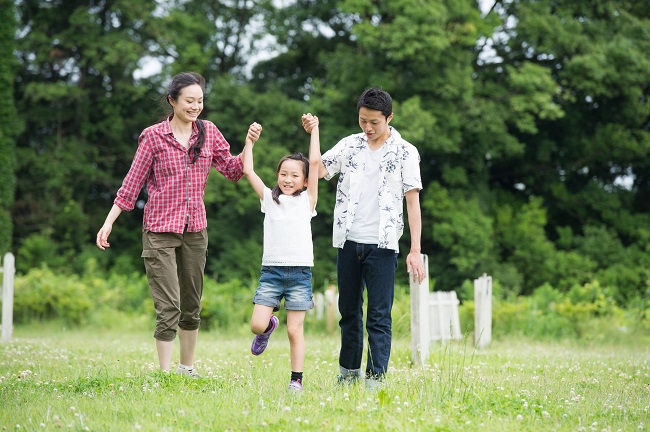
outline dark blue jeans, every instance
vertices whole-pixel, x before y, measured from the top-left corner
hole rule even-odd
[[[366,376],[382,377],[386,372],[390,355],[392,335],[392,322],[391,313],[394,297],[394,282],[397,263],[397,254],[394,250],[377,248],[377,245],[356,243],[348,240],[338,252],[337,267],[339,294],[339,310],[342,316],[339,323],[341,330],[341,348],[339,362],[341,367],[352,370],[361,368],[364,341],[363,318],[363,292],[365,284],[368,298],[366,328],[368,335],[368,356],[366,370]]]

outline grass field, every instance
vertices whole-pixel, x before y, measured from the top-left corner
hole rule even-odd
[[[383,389],[371,391],[362,385],[339,387],[334,383],[338,368],[338,337],[307,334],[308,348],[303,393],[298,395],[287,392],[290,369],[285,326],[273,336],[268,350],[260,358],[249,355],[251,337],[244,331],[237,335],[204,332],[200,335],[196,364],[202,377],[197,380],[157,373],[153,340],[147,332],[70,330],[44,326],[15,329],[14,341],[0,346],[0,422],[2,431],[82,430],[101,431],[247,431],[251,430],[321,431],[623,431],[650,430],[650,345],[614,342],[609,346],[591,346],[573,342],[539,343],[523,340],[495,341],[488,347],[476,352],[467,342],[433,346],[430,362],[423,368],[411,366],[409,340],[394,340],[389,374]]]

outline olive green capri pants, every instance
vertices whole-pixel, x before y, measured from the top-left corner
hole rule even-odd
[[[148,231],[143,232],[143,257],[151,294],[153,299],[156,316],[156,326],[154,334],[154,338],[161,341],[171,341],[175,339],[178,327],[184,330],[197,330],[200,325],[201,300],[203,288],[203,280],[208,244],[207,229],[200,232],[168,233],[156,233]]]

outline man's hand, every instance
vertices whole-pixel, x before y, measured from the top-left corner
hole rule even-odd
[[[313,127],[318,126],[318,117],[314,116],[310,113],[307,113],[302,115],[302,125],[305,130],[308,134],[312,132]]]
[[[413,282],[418,282],[418,284],[421,284],[424,278],[425,274],[423,262],[420,252],[412,251],[408,254],[406,259],[407,271],[412,277]]]

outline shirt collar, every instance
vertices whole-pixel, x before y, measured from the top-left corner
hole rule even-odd
[[[400,134],[394,127],[390,126],[389,127],[390,131],[390,135],[389,136],[386,140],[384,144],[392,144],[402,137],[401,136]],[[367,144],[368,140],[366,135],[362,131],[359,135],[363,141]]]
[[[173,114],[169,116],[162,122],[161,123],[161,132],[166,135],[170,135],[173,134],[173,133],[170,122],[173,117]],[[193,131],[192,134],[193,135],[198,132],[198,127],[195,121],[192,124]]]

